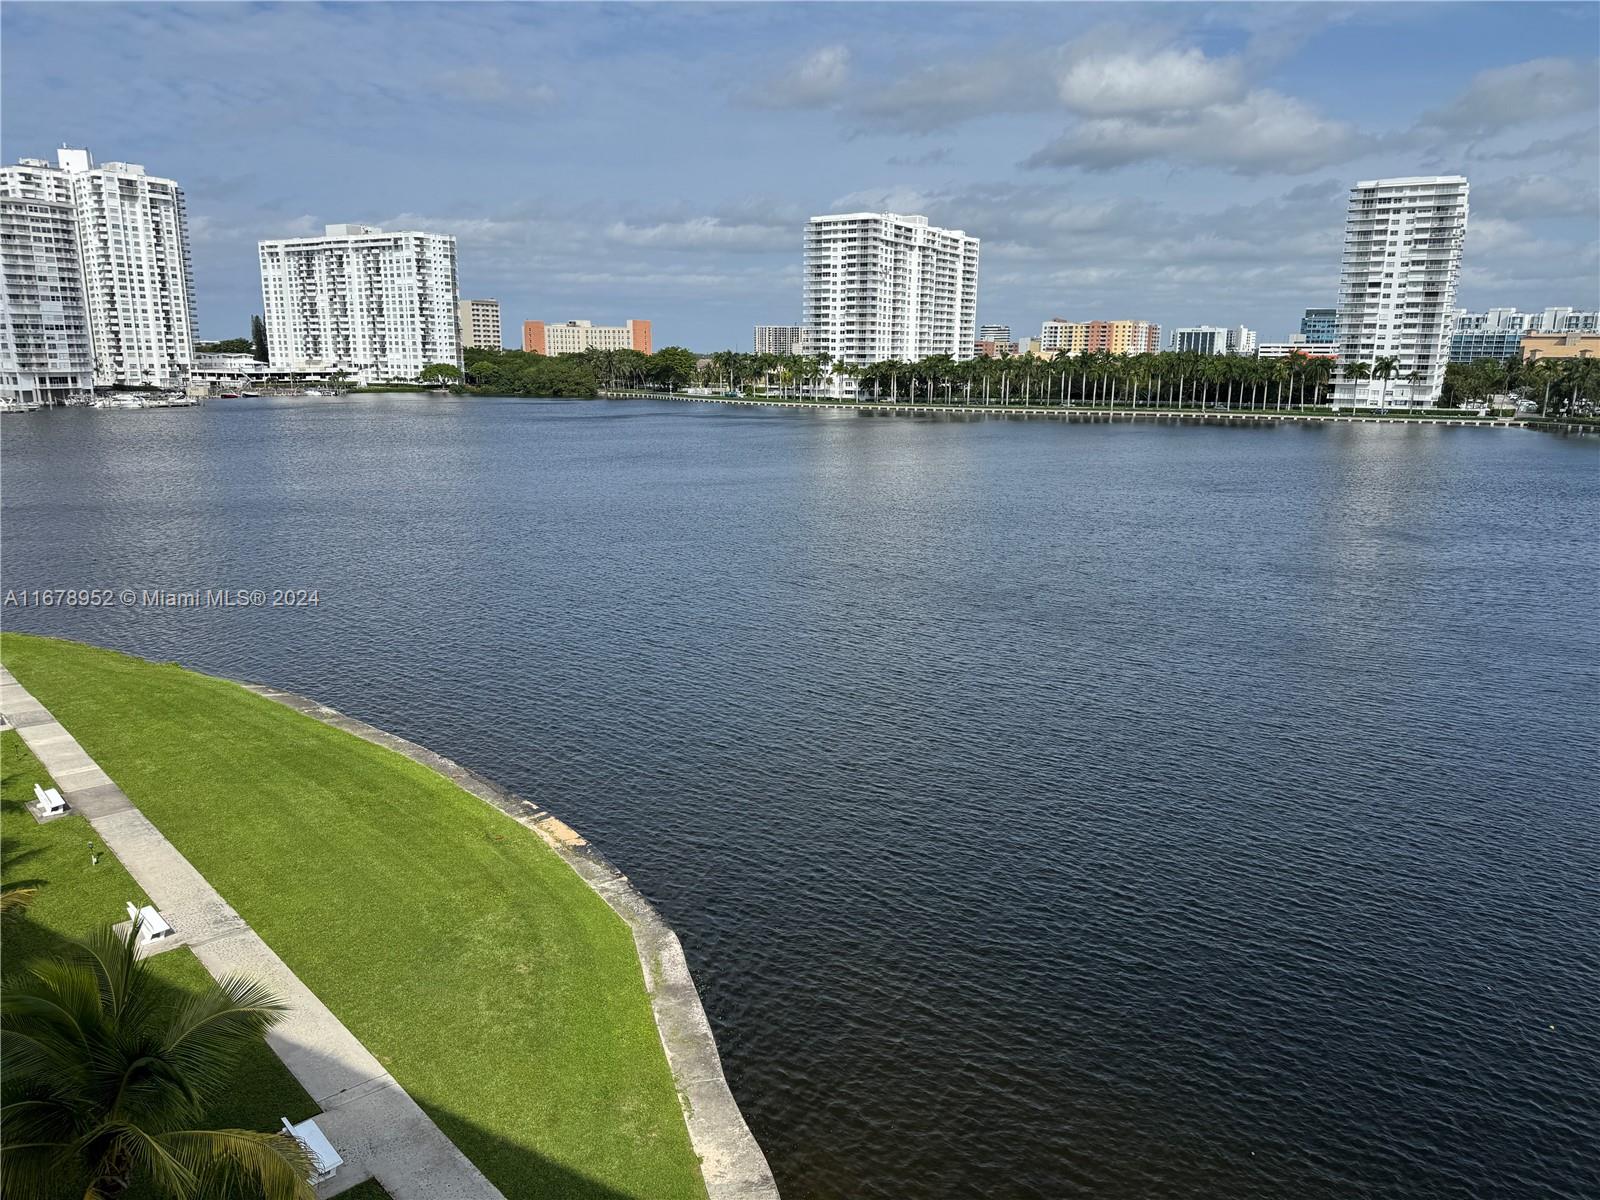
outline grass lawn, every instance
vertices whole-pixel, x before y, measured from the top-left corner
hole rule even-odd
[[[5,920],[3,943],[4,970],[9,974],[25,968],[29,960],[62,950],[67,940],[83,936],[99,925],[125,920],[126,901],[149,902],[115,856],[103,852],[97,865],[91,865],[88,842],[105,849],[85,819],[74,814],[40,825],[24,807],[36,782],[48,787],[53,782],[14,730],[0,733],[0,872],[4,882],[36,884],[37,894],[25,914]],[[295,1122],[316,1114],[317,1107],[264,1041],[251,1047],[242,1055],[229,1088],[213,1104],[205,1119],[214,1127],[276,1130],[284,1116]],[[149,960],[153,975],[177,991],[197,991],[212,979],[191,950],[179,947]]]
[[[238,912],[373,1052],[454,1141],[508,1197],[662,1200],[706,1195],[627,927],[535,834],[416,763],[220,680],[78,644],[9,633],[0,638],[0,658]]]

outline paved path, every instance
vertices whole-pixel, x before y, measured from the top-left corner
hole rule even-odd
[[[395,1200],[504,1200],[501,1195],[350,1032],[135,806],[51,714],[0,666],[0,709],[55,781],[71,809],[84,816],[151,899],[158,910],[216,979],[237,971],[262,981],[291,1005],[288,1015],[267,1037],[270,1044],[322,1111],[317,1122],[346,1162],[336,1178],[319,1189],[319,1196],[329,1196],[374,1176]],[[108,912],[108,921],[126,915]]]

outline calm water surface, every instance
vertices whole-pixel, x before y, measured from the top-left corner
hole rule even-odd
[[[657,404],[366,398],[219,402],[197,411],[47,412],[3,421],[5,587],[318,587],[322,607],[306,611],[5,611],[7,623],[300,690],[457,758],[564,815],[626,869],[681,933],[738,1097],[788,1197],[1578,1198],[1600,1196],[1600,819],[1597,815],[1597,443],[1525,432],[1376,427],[1217,428],[866,417]]]

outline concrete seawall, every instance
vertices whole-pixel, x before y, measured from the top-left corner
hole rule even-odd
[[[677,936],[627,878],[577,832],[543,808],[504,789],[447,758],[297,694],[241,681],[247,690],[406,757],[430,769],[537,833],[630,927],[660,1037],[676,1085],[693,1148],[698,1156],[709,1200],[777,1200],[778,1192],[769,1166],[727,1086],[715,1041]]]
[[[1369,413],[1333,414],[1292,410],[1196,409],[1071,406],[1031,404],[992,404],[782,399],[693,395],[628,389],[601,388],[600,397],[615,399],[649,399],[749,407],[858,412],[873,415],[937,416],[942,415],[981,416],[996,418],[1043,418],[1076,422],[1109,422],[1154,421],[1172,423],[1235,424],[1265,424],[1289,422],[1309,424],[1375,424],[1499,428],[1532,428],[1535,422],[1505,418],[1478,418],[1467,416],[1411,416]],[[1580,432],[1585,426],[1562,426]]]

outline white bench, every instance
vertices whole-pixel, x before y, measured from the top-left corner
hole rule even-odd
[[[136,907],[132,902],[127,902],[126,907],[131,922],[142,929],[141,941],[147,943],[165,937],[172,936],[174,932],[172,928],[153,906]]]
[[[287,1118],[282,1118],[284,1130],[302,1144],[313,1158],[313,1171],[309,1181],[315,1185],[332,1178],[344,1161],[317,1125],[314,1119],[308,1119],[298,1124],[291,1124]]]
[[[37,801],[37,808],[40,815],[56,815],[67,811],[67,806],[59,791],[55,788],[45,789],[35,782],[34,789]]]

